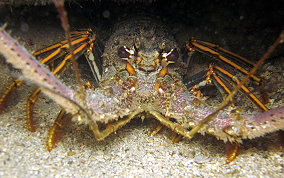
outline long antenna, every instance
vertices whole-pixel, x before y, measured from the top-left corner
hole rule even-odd
[[[74,52],[73,47],[71,43],[70,27],[67,15],[67,13],[64,6],[64,0],[53,0],[54,3],[56,7],[60,17],[61,23],[62,26],[65,32],[66,39],[67,39],[71,56],[71,61],[73,65],[74,70],[75,72],[76,80],[79,86],[79,93],[85,94],[84,89],[84,88],[81,81],[81,78],[79,70],[78,64],[74,57]]]

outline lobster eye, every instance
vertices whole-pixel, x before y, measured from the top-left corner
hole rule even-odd
[[[163,53],[162,57],[166,59],[168,61],[172,63],[173,63],[177,61],[179,57],[179,53],[177,49],[175,48],[173,49],[171,49],[170,52],[166,53]]]
[[[118,48],[118,53],[117,53],[120,58],[125,59],[129,59],[132,54],[133,56],[134,52],[134,51],[129,49],[125,46]]]

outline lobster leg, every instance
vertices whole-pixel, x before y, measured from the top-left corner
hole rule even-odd
[[[79,93],[74,92],[74,91],[66,86],[56,78],[53,74],[44,67],[37,61],[17,42],[3,29],[0,29],[0,50],[7,59],[7,63],[8,62],[14,65],[14,67],[22,70],[24,76],[32,81],[42,88],[45,93],[63,107],[74,116],[80,116],[80,118],[86,119],[97,140],[102,140],[110,134],[114,132],[126,124],[138,114],[144,110],[137,110],[126,117],[119,120],[111,125],[108,126],[103,130],[101,132],[96,122],[92,120],[89,112],[82,106],[77,103],[76,98],[81,102],[86,102],[80,100]],[[57,131],[60,127],[64,126],[63,121],[65,114],[63,110],[59,115],[57,121],[50,131],[48,140],[49,144],[49,149],[53,148],[56,142],[57,137]],[[55,71],[59,71],[59,67],[58,69]]]
[[[266,111],[269,109],[252,93],[244,84],[243,86],[242,84],[241,89],[249,98],[250,99],[260,108],[264,111]],[[240,83],[237,79],[237,78],[227,71],[217,66],[213,66],[216,70],[217,72],[215,73],[219,73],[227,75],[228,77],[232,79],[233,82],[234,80],[234,83],[238,85]],[[218,76],[215,74],[213,76],[216,80]],[[228,92],[229,95],[232,92]],[[217,82],[219,83],[218,80]]]
[[[156,127],[149,135],[152,136],[156,135],[164,126],[163,125],[159,123]]]
[[[228,86],[233,86],[229,83],[234,83],[234,86],[235,85],[239,84],[239,80],[233,75],[227,71],[215,65],[210,65],[207,72],[206,70],[205,70],[195,75],[187,82],[187,86],[189,89],[191,93],[195,94],[197,89],[212,82],[213,80],[213,82],[217,88],[221,93],[222,94],[224,90],[227,94],[231,94],[231,90]],[[241,86],[241,91],[243,91],[248,97],[251,100],[263,111],[267,111],[268,109],[250,90],[244,85]]]
[[[34,132],[35,132],[35,125],[32,115],[33,117],[33,112],[34,106],[39,97],[40,92],[41,92],[40,88],[38,88],[33,91],[33,92],[29,97],[26,103],[26,120],[27,126],[29,131]]]
[[[239,152],[240,144],[241,143],[235,143],[237,142],[232,143],[228,142],[226,144],[226,155],[227,159],[226,164],[228,164],[235,160]]]
[[[258,114],[258,115],[253,118],[248,119],[248,121],[244,126],[242,130],[242,137],[245,138],[253,138],[255,137],[264,135],[264,134],[278,130],[283,130],[284,128],[284,120],[283,122],[284,116],[284,108],[282,105],[282,107],[266,111],[266,112]],[[216,116],[221,110],[226,108],[226,106],[234,96],[236,93],[250,77],[252,77],[255,72],[257,69],[267,58],[283,40],[284,38],[284,31],[282,31],[279,36],[262,57],[254,66],[249,72],[245,78],[240,82],[238,84],[234,89],[230,95],[222,102],[215,112],[212,113],[202,120],[198,125],[193,128],[192,129],[189,134],[192,137],[202,128],[208,124],[209,122],[213,121]]]
[[[233,60],[240,61],[243,63],[251,65],[252,67],[256,65],[255,64],[245,58],[242,57],[236,54],[226,50],[216,45],[211,43],[198,40],[193,40],[189,41],[190,42],[186,44],[187,51],[197,51],[204,54],[209,56],[214,59],[218,59],[228,64],[246,75],[248,74],[248,70],[245,69],[239,65],[232,61]],[[261,80],[261,79],[257,77],[254,75],[252,75],[251,78],[259,84]]]
[[[68,47],[67,40],[65,40],[61,42],[53,45],[44,49],[37,51],[32,54],[35,56],[39,56],[45,53],[47,53],[53,51],[53,52],[46,57],[39,61],[44,64],[49,64],[57,59],[59,59],[63,56],[66,55],[66,56],[53,71],[53,74],[57,74],[63,72],[63,71],[69,63],[71,56],[68,52]],[[86,30],[88,31],[84,31],[72,32],[71,40],[71,44],[75,46],[74,54],[76,58],[80,56],[88,50],[93,47],[93,34],[91,30]],[[34,123],[32,113],[33,115],[33,107],[36,102],[38,99],[41,92],[41,91],[38,87],[29,97],[27,102],[26,103],[26,117],[28,129],[33,132],[35,131],[35,125]],[[21,86],[24,82],[19,79],[17,79],[8,87],[2,95],[0,99],[0,109],[11,92],[17,87]]]
[[[97,126],[97,124],[89,124],[90,126],[90,128],[93,132],[95,136],[98,141],[101,141],[106,137],[112,133],[117,131],[120,128],[128,123],[137,115],[143,111],[139,110],[136,110],[136,111],[132,113],[126,117],[121,119],[114,123],[107,125],[107,126],[104,130],[100,131],[100,130]]]
[[[187,133],[189,133],[188,130],[181,126],[177,123],[175,123],[171,121],[158,112],[153,110],[149,110],[151,111],[146,111],[150,114],[162,124],[167,127],[169,128],[178,134],[179,134],[185,137],[191,139],[192,137]]]
[[[58,115],[56,119],[53,124],[53,125],[50,129],[48,133],[47,144],[46,142],[47,150],[50,151],[55,147],[57,143],[60,139],[61,138],[63,133],[62,129],[71,121],[72,115],[73,114],[66,113],[65,109],[62,109]]]
[[[17,79],[13,81],[7,88],[1,96],[0,99],[0,112],[2,111],[4,106],[5,102],[9,96],[16,88],[21,86],[23,83],[23,81],[19,79]]]

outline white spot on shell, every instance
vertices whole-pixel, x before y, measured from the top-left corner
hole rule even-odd
[[[214,134],[215,130],[214,128],[208,128],[207,132],[210,134]]]
[[[158,90],[160,94],[164,94],[164,90],[160,88],[158,89],[160,90]]]
[[[193,122],[188,122],[188,124],[190,127],[194,127],[195,125],[195,123]]]
[[[102,114],[99,116],[102,121],[105,117],[105,114]]]
[[[133,92],[137,89],[135,87],[131,87],[130,91]]]

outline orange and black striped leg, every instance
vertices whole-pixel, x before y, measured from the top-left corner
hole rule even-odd
[[[231,91],[229,87],[233,88],[233,86],[238,84],[239,82],[236,77],[227,71],[215,65],[210,65],[207,71],[206,70],[199,73],[195,75],[190,79],[187,82],[187,86],[193,94],[196,94],[196,91],[198,91],[199,87],[212,83],[216,86],[219,92],[224,96],[224,93],[231,94]],[[245,93],[252,102],[256,104],[261,110],[266,111],[269,109],[245,86],[243,86],[245,85],[241,86],[241,91]]]
[[[69,46],[67,40],[58,43],[44,49],[34,52],[33,55],[40,58],[42,55],[46,54],[48,56],[39,61],[44,64],[50,64],[57,60],[62,60],[61,62],[59,61],[59,65],[54,67],[53,74],[57,74],[63,71],[70,60],[71,56],[68,51]],[[92,51],[94,44],[95,36],[91,30],[84,31],[71,32],[71,43],[74,47],[73,55],[77,57],[81,55],[87,51]],[[40,93],[40,89],[38,87],[30,96],[26,104],[26,119],[27,125],[29,130],[33,132],[35,131],[35,124],[33,120],[33,109],[34,105],[38,98]],[[24,81],[18,79],[11,83],[10,86],[3,93],[0,98],[0,111],[2,111],[4,106],[5,102],[14,89],[22,85]],[[51,53],[49,55],[46,53]]]
[[[34,56],[38,56],[42,54],[49,53],[51,53],[50,57],[49,57],[44,60],[48,61],[48,59],[52,59],[63,50],[65,49],[67,50],[68,48],[68,42],[69,41],[65,40],[58,43],[52,45],[43,49],[36,51],[32,53]],[[92,36],[94,35],[92,31],[93,30],[88,30],[78,32],[80,31],[70,32],[75,34],[71,35],[71,43],[74,47],[75,46],[81,43],[88,42],[90,42],[89,43],[93,41],[95,37]],[[67,51],[65,52],[67,53]]]
[[[37,57],[43,55],[47,53],[51,53],[50,54],[39,61],[44,64],[48,64],[56,60],[61,58],[61,57],[66,55],[70,55],[68,50],[69,48],[68,42],[69,41],[65,40],[58,43],[38,51],[34,52],[33,55]],[[74,55],[79,52],[81,51],[92,50],[95,37],[91,29],[86,31],[76,32],[71,32],[71,43],[75,50],[74,51]],[[81,54],[82,53],[78,54],[81,55]]]
[[[226,76],[231,79],[231,81],[235,83],[237,85],[239,84],[239,80],[233,75],[227,71],[217,66],[213,66],[214,70],[213,76],[216,81],[224,88],[224,90],[228,92],[229,95],[231,92],[228,88],[226,89],[222,86],[226,86],[222,76]],[[269,109],[252,93],[245,85],[242,85],[241,87],[241,91],[245,93],[252,102],[256,104],[261,110],[266,111]],[[217,75],[220,74],[219,76]]]
[[[200,86],[196,85],[188,91],[190,91],[190,92],[196,96],[197,97],[193,100],[193,104],[197,105],[195,106],[199,106],[203,104],[205,103],[203,101],[202,103],[202,99],[203,95],[202,92],[198,89],[196,89]]]
[[[194,99],[194,104],[198,106],[199,105],[203,104],[202,99],[203,95],[201,91],[200,92],[200,88],[205,86],[209,84],[211,80],[207,76],[208,71],[206,70],[204,70],[196,74],[191,77],[186,81],[185,80],[186,85],[189,90],[189,92],[196,96],[196,99]]]
[[[233,143],[227,142],[226,145],[226,154],[227,160],[225,165],[229,164],[230,163],[235,160],[239,153],[240,144],[238,143]]]
[[[196,96],[198,100],[201,100],[202,94],[200,90],[201,87],[204,87],[210,84],[212,84],[212,75],[214,74],[212,68],[211,64],[208,69],[208,70],[201,71],[201,72],[191,77],[187,82],[187,86],[190,92]],[[226,91],[228,93],[230,93],[230,91],[227,87],[220,79],[218,80],[214,79],[213,81],[219,92],[220,92],[222,96],[224,92],[222,91]],[[217,81],[216,83],[215,80]]]
[[[41,91],[38,87],[32,94],[29,98],[26,105],[27,125],[29,130],[33,132],[35,131],[35,124],[33,120],[33,108],[35,103],[39,97],[40,91]],[[77,38],[72,40],[73,45],[76,45],[77,48],[74,49],[74,53],[75,57],[77,57],[81,55],[85,52],[86,52],[88,46],[93,45],[85,42],[79,45],[78,43],[83,41],[86,39],[82,38],[84,39],[79,38],[78,40]],[[66,54],[68,55],[60,62],[58,66],[57,65],[53,71],[53,74],[57,74],[63,72],[64,68],[65,69],[71,58],[71,56],[70,54]],[[49,64],[51,62],[49,61],[54,61],[55,56],[57,55],[57,50],[61,51],[61,48],[66,48],[66,44],[62,46],[61,46],[54,52],[42,60],[41,62],[45,64]],[[56,48],[60,44],[66,42],[61,42],[45,49],[38,51],[40,52],[35,52],[36,55],[38,55],[49,51]]]
[[[207,77],[207,79],[215,85],[219,92],[220,93],[221,93],[223,100],[226,98],[226,94],[231,94],[231,90],[229,89],[230,83],[231,82],[225,82],[225,80],[220,78],[219,76],[218,78],[218,76],[214,70],[213,66],[211,63],[208,68]],[[235,107],[235,105],[233,104],[230,106]],[[229,80],[231,78],[225,78]]]
[[[41,92],[40,88],[38,88],[33,91],[33,92],[29,97],[26,103],[26,120],[27,126],[29,131],[34,132],[35,132],[36,129],[34,120],[33,119],[33,114],[34,106],[39,97],[40,92]]]
[[[240,66],[242,64],[250,67],[250,68],[254,66],[255,64],[245,58],[238,55],[232,52],[226,50],[222,48],[217,45],[207,42],[199,40],[190,40],[186,45],[187,50],[191,52],[196,51],[197,51],[206,55],[212,58],[212,59],[216,59],[224,62],[246,75],[248,74],[248,70],[247,70]],[[257,77],[254,74],[250,77],[258,84],[260,84],[261,80],[261,79]]]
[[[71,114],[67,114],[65,110],[63,108],[58,115],[56,119],[53,124],[48,133],[47,144],[46,142],[47,150],[50,152],[56,145],[62,137],[63,135],[63,128],[67,125],[68,125],[71,120],[72,116]]]
[[[0,113],[3,110],[5,102],[7,101],[7,99],[10,95],[16,88],[21,86],[23,83],[23,81],[19,79],[17,79],[13,81],[7,88],[1,96],[0,99]]]

